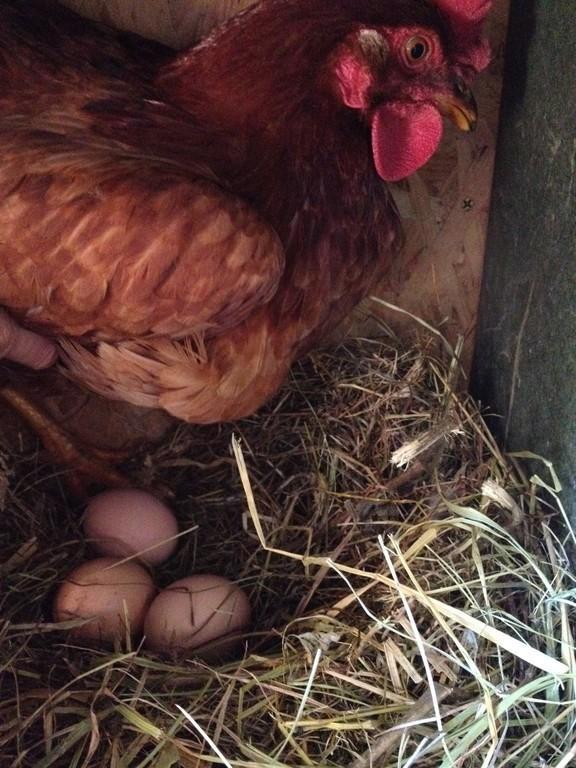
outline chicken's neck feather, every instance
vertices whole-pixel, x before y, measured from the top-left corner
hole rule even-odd
[[[349,28],[350,18],[334,13],[334,3],[314,3],[316,16],[308,20],[297,0],[281,5],[290,18],[254,13],[253,24],[246,23],[250,12],[192,51],[180,55],[159,73],[156,83],[164,99],[191,114],[206,136],[217,131],[219,146],[228,148],[210,162],[217,176],[225,178],[233,190],[249,201],[277,230],[286,250],[286,273],[270,312],[284,328],[290,322],[319,337],[352,309],[382,274],[383,268],[400,240],[398,218],[388,189],[376,173],[372,157],[368,125],[337,99],[327,80],[328,60],[336,42]],[[324,24],[317,19],[319,7],[326,16]],[[393,7],[407,6],[402,0]],[[262,61],[270,63],[264,71]]]
[[[315,2],[307,4],[294,0],[282,3],[265,2],[261,8],[242,14],[196,48],[181,54],[160,70],[155,84],[168,102],[188,112],[207,137],[217,132],[219,148],[228,148],[210,161],[218,175],[229,180],[233,189],[251,202],[274,225],[285,243],[296,217],[303,212],[308,219],[317,211],[343,224],[366,225],[366,210],[376,205],[382,208],[388,231],[397,219],[387,187],[376,175],[372,157],[368,124],[341,103],[328,82],[328,61],[336,43],[357,21],[358,11],[356,3]],[[405,18],[406,9],[415,7],[404,0],[389,3],[391,17]],[[381,1],[365,3],[367,20],[381,13]]]

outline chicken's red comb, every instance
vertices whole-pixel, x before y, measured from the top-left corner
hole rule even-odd
[[[432,0],[432,3],[447,17],[454,28],[461,30],[476,27],[484,20],[488,13],[492,4],[492,0]]]
[[[429,0],[445,17],[453,31],[468,64],[479,73],[490,63],[490,47],[487,39],[481,37],[481,29],[482,23],[489,12],[492,4],[492,0]]]

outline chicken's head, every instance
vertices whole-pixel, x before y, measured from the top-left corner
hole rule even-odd
[[[358,111],[361,118],[369,123],[375,168],[383,180],[396,181],[407,177],[427,162],[439,145],[443,131],[443,117],[448,117],[460,130],[471,131],[477,120],[476,105],[470,87],[472,80],[489,62],[489,47],[481,32],[482,23],[492,0],[426,0],[434,13],[430,16],[414,17],[414,23],[399,23],[360,25],[347,35],[334,52],[330,62],[330,74],[336,94],[346,108]]]
[[[473,128],[477,115],[470,87],[475,76],[489,61],[489,48],[481,29],[492,0],[263,0],[218,29],[200,45],[183,54],[161,72],[158,82],[166,96],[197,116],[208,126],[231,133],[236,147],[243,136],[246,145],[255,148],[255,160],[260,168],[263,157],[281,158],[287,149],[294,155],[308,158],[300,164],[309,167],[341,152],[347,141],[352,156],[359,148],[358,136],[368,134],[376,172],[387,182],[405,178],[425,164],[440,143],[445,115],[464,130]]]

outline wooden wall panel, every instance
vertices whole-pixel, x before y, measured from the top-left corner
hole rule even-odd
[[[255,0],[59,0],[64,4],[89,18],[104,22],[125,30],[132,31],[178,49],[183,48],[195,42],[207,33],[217,24],[253,4]]]
[[[394,193],[403,218],[407,245],[382,283],[375,287],[374,294],[424,320],[441,330],[453,345],[460,334],[465,338],[463,358],[464,368],[469,371],[473,351],[489,211],[500,105],[504,47],[509,6],[508,0],[496,0],[487,28],[493,48],[493,60],[488,70],[480,76],[474,88],[479,108],[479,124],[474,134],[463,134],[448,125],[441,149],[427,166],[402,185],[395,185]],[[419,334],[421,327],[408,316],[376,307],[377,313],[401,336],[408,338]],[[366,302],[351,325],[352,332],[363,331],[365,311],[376,309],[374,303]]]

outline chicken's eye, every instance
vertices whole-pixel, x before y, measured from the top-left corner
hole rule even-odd
[[[405,44],[402,52],[405,64],[411,67],[419,66],[429,58],[432,48],[430,41],[426,37],[420,36],[412,36]]]
[[[411,59],[415,61],[422,59],[426,55],[427,51],[427,46],[425,42],[421,41],[418,41],[411,44],[408,52]]]

